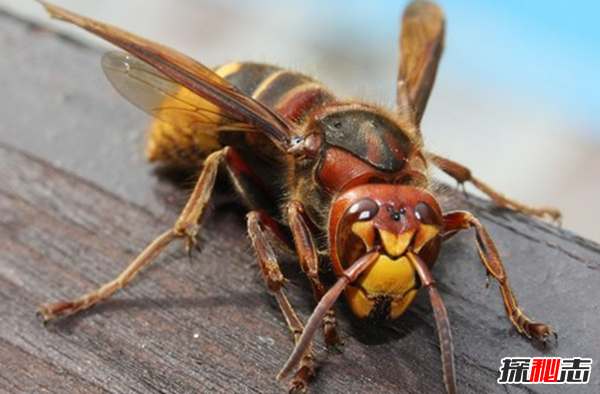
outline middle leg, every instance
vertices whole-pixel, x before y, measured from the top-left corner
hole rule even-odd
[[[228,155],[232,154],[233,149],[226,147],[221,150],[214,152],[207,157],[193,192],[179,217],[171,229],[159,236],[140,253],[120,275],[96,289],[85,294],[74,300],[46,303],[39,305],[39,312],[45,322],[61,316],[70,316],[90,308],[126,286],[172,242],[177,239],[184,238],[186,250],[190,252],[191,246],[196,245],[196,236],[199,230],[201,221],[211,195],[220,164]]]
[[[547,206],[541,207],[534,207],[509,198],[504,195],[472,175],[471,171],[466,167],[456,162],[429,152],[428,151],[427,156],[434,165],[453,178],[461,185],[467,182],[471,182],[474,186],[493,200],[498,205],[512,209],[532,216],[536,216],[542,218],[547,216],[560,223],[561,213],[557,208]]]

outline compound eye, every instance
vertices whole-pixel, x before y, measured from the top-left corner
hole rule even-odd
[[[365,198],[355,203],[346,211],[344,219],[349,219],[353,222],[358,221],[365,221],[372,220],[378,212],[379,208],[376,202],[368,198]]]
[[[368,198],[364,198],[352,204],[347,210],[346,210],[336,231],[336,242],[338,258],[344,267],[350,264],[363,255],[369,250],[373,248],[375,239],[375,229],[370,221],[374,219],[379,209],[379,207],[376,202]]]
[[[422,224],[437,225],[441,225],[441,220],[437,212],[428,204],[424,202],[420,202],[414,207],[414,212],[416,217]]]

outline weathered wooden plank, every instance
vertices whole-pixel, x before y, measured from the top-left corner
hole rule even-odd
[[[50,34],[45,34],[0,14],[1,47],[7,61],[0,63],[2,89],[11,93],[0,96],[4,128],[0,133],[0,154],[0,389],[10,393],[30,392],[167,393],[212,392],[227,393],[282,392],[284,386],[273,379],[293,347],[277,306],[264,288],[247,241],[242,217],[236,209],[220,208],[209,217],[204,228],[204,251],[189,264],[181,248],[173,247],[131,287],[91,311],[44,329],[34,316],[35,306],[42,301],[76,296],[114,277],[146,243],[173,222],[186,191],[155,175],[140,159],[130,160],[137,147],[131,135],[144,127],[143,116],[138,117],[102,83],[95,52]],[[546,350],[533,347],[510,328],[495,284],[485,291],[485,273],[476,256],[472,233],[461,234],[448,242],[434,271],[451,319],[455,340],[459,387],[464,393],[537,392],[587,393],[600,391],[600,380],[596,365],[588,386],[553,387],[545,386],[500,387],[496,382],[502,356],[579,356],[600,359],[600,250],[597,245],[556,228],[449,191],[445,206],[467,208],[480,217],[495,239],[519,299],[531,316],[554,324],[560,336],[557,346]],[[319,345],[320,368],[313,392],[444,393],[437,340],[427,296],[421,294],[406,316],[389,326],[374,327],[356,322],[340,302],[341,327],[346,343],[341,354],[329,354]],[[283,267],[291,281],[286,289],[305,320],[313,307],[309,287],[292,260]]]

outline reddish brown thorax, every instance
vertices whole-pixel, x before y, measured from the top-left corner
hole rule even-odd
[[[410,139],[394,120],[390,118],[378,108],[362,104],[344,104],[340,103],[316,114],[314,118],[307,127],[310,133],[316,133],[323,137],[322,155],[317,174],[318,180],[325,190],[334,193],[351,186],[370,182],[374,179],[387,180],[391,177],[395,177],[405,169],[413,146]]]

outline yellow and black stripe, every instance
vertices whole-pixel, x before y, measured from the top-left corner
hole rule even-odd
[[[230,145],[239,150],[255,149],[270,143],[265,137],[257,133],[247,133],[253,135],[243,139],[232,137],[232,130],[245,134],[244,126],[231,120],[218,108],[204,100],[193,96],[191,92],[182,87],[171,97],[166,99],[160,106],[171,112],[157,118],[152,125],[147,150],[150,161],[159,161],[185,167],[199,165],[208,154],[226,145]],[[216,68],[215,73],[232,84],[243,94],[249,96],[275,111],[285,118],[296,124],[302,123],[310,112],[323,105],[335,101],[334,96],[320,84],[306,75],[266,64],[246,62],[231,62]],[[198,110],[188,108],[174,112],[172,107],[182,108],[182,102],[195,104]],[[201,109],[204,122],[197,121]]]

